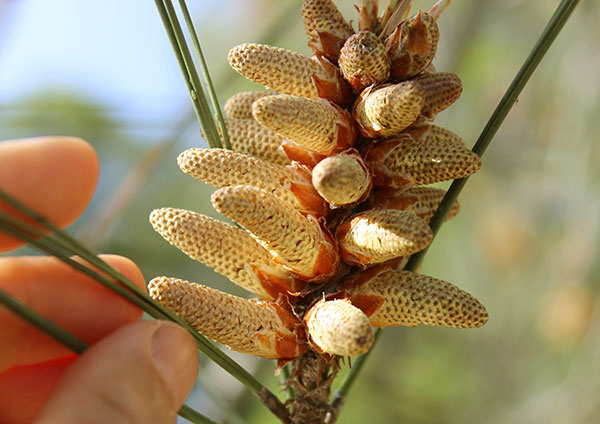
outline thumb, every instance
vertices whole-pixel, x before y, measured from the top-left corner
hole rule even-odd
[[[178,409],[182,405],[193,385],[197,375],[198,360],[196,348],[190,335],[176,325],[165,321],[142,321],[123,327],[90,348],[70,367],[58,384],[55,392],[38,416],[36,423],[44,424],[85,422],[90,424],[101,423],[173,423]]]

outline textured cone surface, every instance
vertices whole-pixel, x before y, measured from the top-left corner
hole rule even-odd
[[[354,106],[353,115],[359,126],[360,133],[368,138],[383,137],[397,134],[412,124],[418,117],[424,104],[425,94],[420,85],[411,81],[407,81],[402,83],[374,89],[366,89]]]
[[[377,208],[384,209],[393,209],[404,210],[415,214],[426,222],[430,221],[447,191],[431,187],[412,187],[408,189],[397,189],[386,187],[381,187],[373,191],[372,200],[373,205]],[[459,204],[456,200],[445,219],[446,221],[457,215],[459,211]]]
[[[383,83],[389,78],[390,65],[384,44],[373,32],[367,31],[360,31],[347,39],[340,53],[339,62],[340,69],[345,79],[349,81],[355,92],[360,92],[365,88],[371,85]]]
[[[300,96],[282,95],[268,97],[255,102],[253,106],[253,116],[259,123],[298,144],[310,150],[326,154],[337,148],[344,148],[353,144],[356,138],[356,133],[352,126],[350,117],[343,111],[333,106],[326,101],[309,99]]]
[[[403,187],[407,182],[413,185],[424,185],[453,179],[462,178],[471,175],[479,170],[481,166],[481,160],[477,155],[462,145],[456,143],[435,141],[425,142],[409,138],[405,139],[392,139],[379,142],[365,154],[365,161],[373,173],[374,177],[374,184],[395,187]]]
[[[360,200],[370,188],[372,184],[371,176],[360,156],[342,154],[325,158],[315,166],[312,172],[312,183],[320,195],[329,203],[335,206],[345,205],[354,203]]]
[[[202,334],[239,352],[269,358],[294,358],[300,356],[307,348],[303,335],[301,323],[294,315],[272,302],[247,300],[205,286],[174,278],[158,277],[149,282],[149,295],[174,312]]]
[[[394,326],[398,325],[415,326],[419,324],[460,328],[468,328],[479,327],[487,323],[488,317],[486,309],[479,301],[466,292],[445,281],[407,271],[398,271],[390,270],[381,273],[372,279],[350,291],[350,298],[354,305],[362,309],[370,319],[373,326]]]
[[[202,148],[191,148],[180,154],[177,161],[182,171],[192,176],[216,187],[222,187],[243,184],[247,184],[264,190],[287,202],[297,209],[310,213],[317,214],[314,210],[307,210],[306,206],[300,202],[291,187],[295,184],[301,184],[313,193],[313,198],[317,199],[318,211],[322,211],[325,207],[317,192],[313,188],[308,177],[292,168],[270,163],[266,161],[229,150],[213,148],[206,149]]]
[[[263,159],[276,164],[285,165],[291,163],[280,148],[283,138],[273,131],[268,129],[261,125],[253,119],[235,119],[231,118],[226,120],[226,125],[232,148],[234,151]]]
[[[237,46],[230,50],[228,60],[231,67],[243,76],[253,81],[276,91],[283,93],[297,95],[310,98],[317,98],[318,94],[312,82],[312,78],[315,72],[314,65],[310,58],[298,53],[285,49],[261,44],[250,43]]]
[[[275,94],[277,94],[271,91],[250,91],[246,92],[241,92],[236,94],[227,100],[224,106],[224,110],[229,118],[242,119],[252,119],[252,103],[261,98]]]
[[[481,160],[476,154],[458,144],[445,142],[437,142],[423,143],[419,141],[401,142],[390,154],[383,164],[395,173],[405,173],[414,176],[414,185],[424,185],[454,179],[461,178],[471,175],[479,170],[481,166]]]
[[[436,52],[439,39],[439,30],[435,19],[427,13],[423,12],[419,12],[418,14],[405,21],[400,25],[396,29],[388,38],[385,43],[391,62],[391,74],[392,78],[399,80],[407,79],[418,74],[422,71],[430,64],[434,57]]]
[[[422,87],[425,94],[425,102],[421,114],[427,118],[432,119],[435,115],[448,107],[456,101],[460,96],[462,92],[462,84],[460,78],[455,74],[444,72],[438,72],[430,74],[426,74],[411,80],[417,83]]]
[[[348,356],[355,356],[367,352],[373,344],[374,337],[369,318],[358,308],[354,306],[347,300],[336,300],[328,301],[322,300],[310,308],[305,317],[305,322],[311,340],[320,351],[333,355]]]
[[[296,291],[302,286],[290,274],[272,260],[271,255],[245,231],[231,225],[194,212],[171,208],[161,208],[153,211],[150,216],[150,221],[154,229],[160,234],[171,244],[193,259],[198,261],[214,269],[241,287],[266,299],[273,299],[277,298],[277,292]],[[277,277],[277,281],[281,283],[282,287],[274,287],[261,280],[261,276],[256,274],[255,269],[263,270]]]
[[[461,146],[466,147],[464,140],[456,134],[444,128],[430,124],[419,124],[417,125],[413,125],[404,132],[410,135],[415,139],[424,143],[435,142],[445,142],[457,144]]]
[[[379,263],[402,256],[409,255],[423,249],[428,246],[432,239],[432,234],[430,228],[422,219],[411,213],[399,210],[384,209],[368,211],[355,215],[342,224],[336,232],[336,237],[339,243],[340,252],[345,263],[360,265]]]
[[[305,30],[308,40],[308,44],[316,54],[322,54],[335,64],[338,59],[339,53],[346,39],[351,36],[354,32],[352,28],[346,21],[332,0],[304,0],[302,7],[302,14]]]
[[[216,191],[211,198],[214,208],[246,229],[272,254],[276,261],[280,263],[299,277],[307,281],[322,280],[334,273],[339,263],[339,258],[333,244],[327,238],[314,218],[306,217],[278,198],[262,190],[249,186],[242,185],[222,188]]]

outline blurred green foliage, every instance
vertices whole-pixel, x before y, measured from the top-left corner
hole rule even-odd
[[[598,51],[600,8],[598,2],[583,1],[533,77],[486,154],[482,171],[470,180],[461,197],[461,214],[443,228],[424,262],[423,273],[448,280],[477,296],[488,307],[490,322],[477,331],[419,327],[387,329],[342,410],[339,423],[466,423],[590,424],[600,422],[600,316],[598,310],[600,271],[598,256],[600,225],[600,143],[600,57]],[[2,106],[7,113],[0,115],[0,137],[11,138],[49,134],[68,134],[88,139],[99,152],[102,169],[100,186],[91,208],[73,228],[82,231],[111,216],[83,239],[102,251],[127,255],[139,264],[147,279],[162,274],[204,283],[240,296],[245,294],[231,283],[167,245],[146,221],[152,208],[167,206],[190,209],[217,217],[208,200],[213,189],[180,173],[174,160],[181,149],[203,144],[195,124],[166,138],[161,134],[143,138],[128,131],[132,124],[113,118],[108,108],[83,95],[51,89]],[[441,42],[435,64],[438,70],[456,72],[465,85],[462,98],[435,121],[457,133],[471,146],[559,2],[514,0],[507,2],[466,0],[454,2],[440,19]],[[309,54],[301,23],[299,2],[268,0],[239,1],[228,11],[198,18],[199,34],[222,101],[239,90],[257,88],[226,67],[227,49],[240,42],[263,41]],[[263,406],[244,395],[244,389],[209,363],[205,365],[191,404],[205,414],[228,422],[275,423]],[[114,196],[134,168],[144,182],[115,214]],[[278,390],[272,362],[233,355]],[[353,1],[337,0],[340,10],[357,24]],[[160,157],[155,166],[139,164],[153,148]],[[428,9],[431,2],[417,1],[414,8]],[[278,25],[279,29],[269,36],[269,29]]]

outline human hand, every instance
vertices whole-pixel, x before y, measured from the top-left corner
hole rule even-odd
[[[192,338],[180,327],[165,321],[140,321],[142,311],[103,286],[52,257],[2,257],[0,261],[0,288],[92,346],[81,355],[76,355],[5,308],[0,307],[0,423],[104,423],[160,423],[173,422],[177,411],[193,386],[197,372],[197,352]],[[80,139],[61,137],[48,137],[39,139],[0,142],[0,188],[45,217],[57,226],[64,227],[76,219],[91,199],[98,178],[98,163],[93,147]],[[106,254],[103,259],[141,287],[145,286],[144,278],[136,265],[127,258]],[[18,240],[0,233],[0,252],[21,245]],[[21,217],[15,210],[0,202],[0,210]]]

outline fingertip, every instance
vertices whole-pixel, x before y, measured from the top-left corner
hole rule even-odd
[[[65,227],[74,221],[86,208],[93,195],[99,177],[99,164],[95,150],[87,141],[73,137],[54,136],[4,141],[0,145],[0,189],[34,211],[45,217],[56,226]],[[19,240],[0,233],[0,250],[10,249],[22,244]],[[6,203],[0,202],[0,209],[20,218],[24,216]]]

